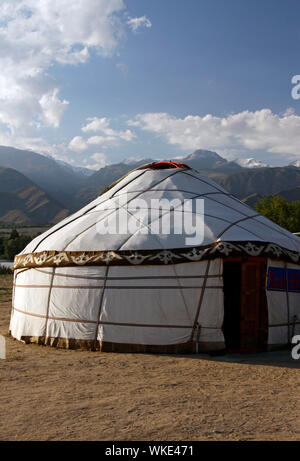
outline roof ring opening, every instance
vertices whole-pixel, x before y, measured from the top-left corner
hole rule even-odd
[[[131,171],[148,169],[152,169],[156,170],[161,169],[170,169],[179,168],[188,169],[192,169],[192,168],[185,164],[180,162],[168,161],[159,161],[151,163],[144,165],[143,165]],[[102,191],[100,195],[102,195],[108,191],[113,187],[115,186],[129,174],[131,173],[129,172],[119,179],[108,186]]]
[[[162,169],[181,168],[190,169],[192,168],[185,164],[180,162],[168,161],[159,161],[151,163],[142,166],[136,169]]]

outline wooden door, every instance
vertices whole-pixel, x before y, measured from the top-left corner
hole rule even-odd
[[[248,261],[242,263],[241,284],[241,300],[240,323],[240,349],[246,351],[256,351],[263,350],[264,342],[264,320],[266,309],[265,284],[266,268],[265,262],[257,261]]]

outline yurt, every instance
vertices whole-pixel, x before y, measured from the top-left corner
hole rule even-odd
[[[109,187],[95,200],[33,240],[15,259],[13,301],[10,330],[12,336],[27,343],[36,343],[69,348],[87,348],[93,350],[127,352],[191,353],[203,351],[261,351],[285,346],[290,343],[293,335],[300,334],[300,239],[267,219],[229,193],[218,184],[186,165],[176,162],[155,162],[132,171]]]

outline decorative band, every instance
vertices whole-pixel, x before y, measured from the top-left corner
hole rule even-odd
[[[264,257],[300,264],[300,253],[295,251],[291,251],[284,248],[273,243],[259,242],[246,242],[217,242],[207,246],[162,250],[155,250],[117,251],[113,250],[105,251],[45,251],[34,253],[17,255],[15,258],[13,269],[44,267],[89,266],[105,266],[110,265],[114,266],[129,265],[154,265],[175,264],[187,262],[239,256]]]
[[[82,340],[70,338],[61,338],[37,336],[22,336],[21,340],[27,343],[34,343],[42,345],[46,345],[59,348],[72,349],[80,349],[105,352],[150,353],[176,354],[191,353],[196,353],[196,344],[191,342],[166,345],[150,345],[126,343],[116,343],[97,340],[96,342],[93,340]],[[205,349],[214,350],[219,350],[224,348],[224,343],[220,342],[212,342],[210,343],[199,343],[199,350]]]

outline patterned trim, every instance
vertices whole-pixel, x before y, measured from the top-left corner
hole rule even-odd
[[[300,253],[288,250],[273,243],[257,242],[218,242],[205,247],[200,247],[164,250],[119,251],[82,251],[78,252],[68,251],[45,251],[34,253],[19,255],[15,257],[13,270],[24,268],[49,267],[84,266],[88,266],[151,265],[177,264],[187,262],[214,259],[222,257],[235,256],[269,257],[276,260],[282,260],[294,263],[300,263]]]

